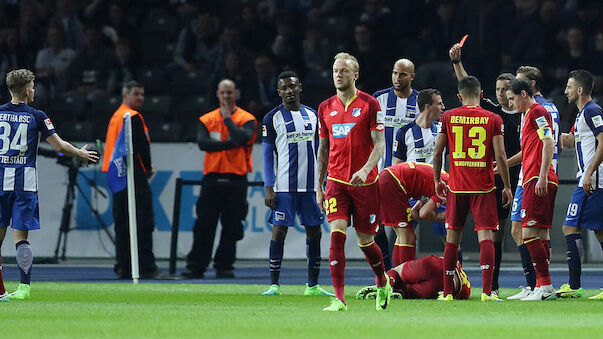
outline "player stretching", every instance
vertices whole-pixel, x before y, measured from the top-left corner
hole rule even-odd
[[[453,282],[454,270],[457,260],[457,253],[467,215],[470,210],[473,216],[480,246],[480,263],[482,271],[483,292],[481,296],[481,301],[503,301],[491,292],[494,260],[493,230],[498,230],[498,226],[493,167],[493,159],[495,155],[504,185],[503,202],[507,206],[512,198],[506,156],[504,147],[502,119],[498,115],[483,109],[479,105],[481,94],[481,85],[478,79],[472,76],[461,78],[458,83],[458,96],[464,106],[447,111],[443,114],[441,132],[438,137],[434,157],[434,177],[436,194],[441,197],[445,196],[447,201],[446,216],[447,237],[444,253],[444,294],[439,300],[448,301],[453,299]],[[442,152],[448,144],[450,148],[450,163],[449,192],[446,196],[446,185],[440,174],[442,166]]]
[[[533,261],[537,279],[535,289],[527,296],[519,300],[527,301],[556,299],[549,273],[548,254],[545,245],[547,238],[547,229],[551,229],[554,205],[558,182],[557,176],[552,165],[553,154],[555,146],[553,135],[551,116],[545,108],[534,100],[534,88],[528,80],[522,79],[515,79],[510,82],[507,92],[507,96],[517,110],[525,113],[522,122],[521,141],[522,153],[521,157],[523,180],[522,184],[523,190],[521,213],[522,238]]]
[[[318,174],[319,184],[316,192],[318,205],[326,211],[331,231],[331,244],[329,258],[331,274],[336,297],[324,311],[332,311],[347,310],[344,294],[345,278],[345,251],[346,231],[352,215],[360,247],[375,274],[377,288],[376,309],[381,310],[387,308],[391,287],[385,273],[381,250],[373,240],[378,227],[379,201],[377,179],[377,163],[384,153],[383,117],[378,101],[369,95],[356,89],[355,83],[359,75],[359,66],[355,57],[346,53],[340,53],[335,56],[333,67],[333,79],[337,94],[321,103],[318,110],[319,124]],[[322,187],[328,168],[328,175],[325,194]]]
[[[308,280],[304,295],[334,295],[321,288],[318,284],[321,257],[320,256],[321,225],[324,219],[316,201],[316,161],[315,157],[318,119],[314,110],[300,103],[301,83],[296,73],[288,71],[280,74],[278,78],[277,91],[283,102],[267,114],[263,120],[263,138],[265,185],[265,205],[273,210],[268,220],[273,226],[269,253],[271,286],[263,295],[280,295],[279,279],[285,238],[289,227],[294,226],[295,216],[298,215],[306,230],[306,252],[308,259]],[[275,177],[274,154],[276,154],[276,181]]]
[[[380,201],[385,203],[380,204],[381,221],[384,225],[393,227],[397,236],[393,253],[393,263],[395,267],[407,261],[415,259],[415,248],[416,236],[412,222],[420,220],[443,223],[446,214],[438,209],[444,204],[434,191],[433,178],[433,168],[430,164],[410,162],[403,162],[389,167],[381,172],[378,178]],[[424,204],[419,202],[412,207],[411,200],[418,199],[425,196],[430,199]],[[448,176],[447,172],[442,172],[441,177],[444,182],[448,183]]]
[[[443,288],[442,272],[444,265],[444,258],[430,255],[414,260],[408,261],[397,266],[394,269],[387,271],[394,293],[400,293],[401,298],[406,299],[436,299]],[[454,299],[469,299],[471,290],[470,282],[466,274],[458,261],[454,271],[454,286],[453,291]],[[375,292],[375,286],[368,286],[359,290],[356,295],[356,299],[369,299],[374,298]]]
[[[69,156],[80,158],[85,164],[98,161],[96,152],[86,150],[87,145],[78,149],[58,136],[51,121],[44,112],[32,108],[27,105],[34,100],[34,83],[35,75],[31,71],[24,69],[10,71],[6,76],[6,84],[11,95],[11,102],[0,106],[0,127],[3,133],[0,139],[0,173],[3,179],[3,183],[0,193],[0,245],[3,241],[8,225],[12,226],[13,230],[16,249],[16,258],[21,277],[21,282],[17,290],[11,294],[9,298],[27,300],[30,296],[31,271],[33,260],[32,249],[28,240],[28,230],[40,229],[38,198],[37,193],[38,185],[36,163],[38,144],[40,137],[47,141],[55,150]],[[0,269],[0,298],[8,300],[1,278]]]
[[[569,270],[569,283],[563,284],[556,294],[561,297],[582,297],[581,279],[581,261],[579,248],[582,246],[581,227],[593,230],[603,249],[603,131],[603,111],[600,106],[592,101],[591,95],[594,83],[593,75],[585,70],[575,70],[570,73],[565,92],[569,102],[575,104],[579,111],[574,127],[574,135],[564,134],[564,146],[573,147],[575,141],[578,169],[577,175],[578,184],[572,195],[563,227],[563,232],[566,238],[567,250],[567,259]],[[603,300],[603,291],[597,295],[589,298]]]

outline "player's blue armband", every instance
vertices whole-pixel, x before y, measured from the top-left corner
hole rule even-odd
[[[263,147],[264,169],[264,187],[273,187],[275,182],[274,163],[274,155],[275,147],[272,143],[262,142]]]

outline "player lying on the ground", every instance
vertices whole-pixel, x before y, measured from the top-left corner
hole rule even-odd
[[[407,261],[415,259],[415,247],[416,237],[412,221],[419,220],[438,222],[444,222],[445,213],[437,209],[445,203],[435,193],[433,182],[433,167],[428,163],[403,162],[386,168],[380,174],[378,178],[380,201],[385,203],[380,204],[380,213],[383,225],[392,226],[397,234],[393,254],[393,264],[396,266]],[[427,203],[418,202],[415,208],[411,207],[410,199],[419,199],[424,196],[429,197]],[[441,178],[447,183],[448,174],[442,170]]]
[[[387,272],[394,293],[399,293],[403,299],[436,299],[443,289],[443,283],[442,274],[444,267],[444,258],[430,255],[415,260],[411,260],[401,264],[392,269]],[[471,286],[468,277],[458,262],[454,271],[453,283],[454,281],[453,293],[454,299],[469,299],[471,292]],[[376,286],[368,286],[359,290],[356,295],[356,299],[374,299],[374,295],[376,290]]]

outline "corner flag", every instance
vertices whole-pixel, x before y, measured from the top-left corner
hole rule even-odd
[[[127,170],[126,161],[127,151],[125,137],[125,128],[126,124],[124,123],[116,141],[111,158],[107,174],[108,182],[113,193],[117,193],[127,188]]]

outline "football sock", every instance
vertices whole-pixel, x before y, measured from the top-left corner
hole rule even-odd
[[[269,259],[270,263],[269,264],[271,284],[276,284],[278,285],[281,267],[283,257],[283,253],[284,241],[279,241],[271,240],[270,243],[269,255]]]
[[[320,238],[316,239],[306,240],[306,249],[308,261],[308,286],[310,287],[314,286],[318,284],[318,279],[319,275],[321,258],[320,251]]]
[[[575,234],[570,234],[566,235],[567,255],[566,259],[568,264],[569,274],[569,280],[570,288],[577,289],[581,287],[581,266],[580,249],[582,246],[582,238],[580,232]]]
[[[522,243],[518,248],[520,255],[527,286],[531,287],[532,290],[534,290],[536,283],[536,274],[529,251],[526,245]]]
[[[373,241],[366,244],[358,244],[365,255],[368,262],[373,270],[376,277],[376,283],[377,287],[382,287],[386,285],[386,280],[384,275],[385,271],[382,255],[381,251],[378,245]]]
[[[550,240],[541,240],[545,249],[545,252],[547,256],[547,260],[549,263],[550,265],[551,251],[550,244]]]
[[[394,259],[390,253],[389,246],[387,236],[385,231],[381,232],[381,228],[375,236],[374,240],[379,247],[382,253],[385,269],[388,270],[396,266],[395,261],[395,254],[393,252]],[[395,253],[395,245],[394,247],[394,251]],[[383,225],[379,228],[384,227]]]
[[[338,299],[345,303],[344,287],[345,285],[345,248],[346,234],[339,231],[331,231],[331,241],[329,259],[331,276],[336,297]]]
[[[483,293],[490,295],[492,290],[493,268],[494,270],[495,253],[494,244],[492,240],[484,240],[480,242],[480,265],[482,272],[482,279]]]
[[[462,266],[463,262],[463,254],[462,249],[459,249],[457,253],[457,259],[458,261]]]
[[[537,278],[536,283],[536,287],[544,286],[552,284],[550,279],[548,263],[546,257],[547,257],[545,248],[542,242],[539,238],[535,237],[531,238],[523,238],[524,243],[527,247],[533,262],[536,273]]]
[[[499,288],[499,282],[498,284],[499,277],[500,267],[502,255],[502,242],[495,241],[494,244],[494,265],[492,281],[492,290],[498,290]]]
[[[1,257],[1,253],[0,255],[0,295],[4,294],[6,292],[2,276],[2,272]]]
[[[391,286],[393,291],[400,291],[402,290],[404,285],[400,276],[394,269],[389,270],[385,273],[389,276]]]
[[[452,243],[446,242],[444,252],[444,269],[443,273],[444,287],[444,296],[447,296],[449,294],[453,294],[454,289],[453,280],[456,265],[458,256],[458,245]]]
[[[415,245],[405,244],[395,244],[394,249],[394,267],[399,265],[405,262],[415,259]]]
[[[33,261],[33,257],[32,250],[30,243],[26,240],[21,240],[16,245],[16,258],[20,272],[21,280],[21,284],[30,284],[31,276],[31,270]]]

